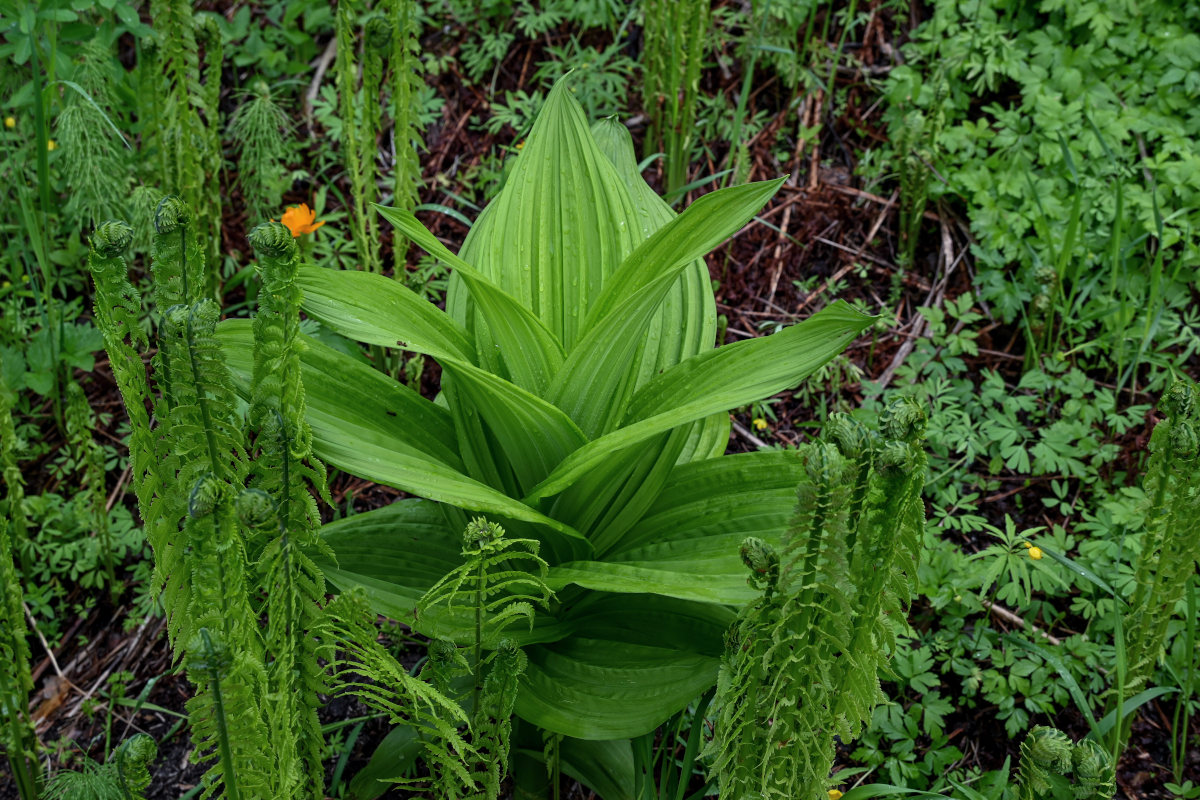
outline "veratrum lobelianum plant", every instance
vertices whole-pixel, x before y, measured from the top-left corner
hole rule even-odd
[[[678,216],[640,179],[628,131],[613,119],[590,128],[564,82],[553,88],[501,194],[480,214],[457,257],[405,211],[379,208],[398,231],[454,269],[445,313],[394,281],[375,274],[301,267],[297,280],[305,313],[344,335],[370,345],[406,348],[436,359],[442,367],[442,393],[435,403],[358,361],[308,338],[300,357],[314,454],[331,466],[418,496],[326,525],[322,533],[337,557],[321,567],[339,589],[362,588],[377,612],[410,622],[419,632],[465,644],[474,638],[474,619],[439,608],[411,619],[419,597],[461,563],[460,537],[470,514],[485,513],[515,538],[537,540],[557,602],[508,634],[528,657],[514,711],[521,719],[562,736],[563,768],[614,800],[632,792],[627,738],[647,733],[714,683],[733,606],[752,599],[736,549],[750,534],[779,546],[805,466],[799,453],[784,451],[725,456],[730,410],[793,387],[849,344],[874,319],[840,302],[777,334],[715,349],[715,303],[703,256],[749,221],[778,188],[783,179],[733,187],[706,195]],[[248,392],[252,349],[249,323],[230,319],[217,329],[240,391]]]

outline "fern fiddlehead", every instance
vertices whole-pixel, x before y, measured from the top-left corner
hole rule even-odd
[[[1046,726],[1036,726],[1029,731],[1020,748],[1019,775],[1019,800],[1038,800],[1045,798],[1073,797],[1077,800],[1111,800],[1115,792],[1115,774],[1108,752],[1098,743],[1087,738],[1075,744],[1062,732]]]
[[[157,756],[157,745],[149,735],[137,734],[124,742],[114,751],[106,763],[98,764],[85,757],[82,771],[59,771],[49,780],[42,796],[43,800],[142,800],[151,781],[149,766]]]
[[[417,21],[418,4],[414,0],[386,0],[385,8],[393,26],[390,57],[391,75],[391,94],[395,161],[393,171],[393,206],[411,211],[418,203],[418,187],[421,173],[416,149],[421,145],[421,132],[419,118],[423,68],[419,56]],[[394,278],[404,279],[406,244],[396,230],[393,235]]]
[[[28,523],[24,503],[24,482],[17,458],[18,444],[12,411],[15,399],[14,393],[9,389],[3,376],[2,361],[0,356],[0,474],[5,486],[5,515],[11,524],[10,540],[24,573],[31,574],[31,566],[24,549],[28,534]]]
[[[882,696],[877,675],[894,646],[893,616],[900,617],[910,595],[923,524],[920,490],[924,479],[924,456],[917,444],[924,429],[924,412],[913,402],[905,401],[888,407],[881,421],[883,437],[876,437],[851,418],[835,415],[825,429],[825,439],[804,447],[805,475],[797,488],[797,505],[780,554],[763,541],[750,537],[741,545],[741,557],[750,572],[749,582],[761,595],[743,608],[728,635],[725,660],[717,680],[717,716],[709,752],[722,796],[737,800],[823,797],[828,787],[836,733],[846,741],[857,734]]]
[[[324,466],[312,454],[310,429],[304,418],[304,395],[300,372],[299,343],[299,291],[295,284],[299,250],[289,231],[281,223],[265,223],[252,230],[249,238],[259,257],[259,269],[263,284],[254,325],[254,358],[250,419],[256,432],[253,488],[238,498],[243,521],[255,528],[273,519],[276,523],[275,535],[258,561],[268,592],[265,648],[275,659],[268,667],[273,699],[268,708],[271,735],[285,775],[304,774],[307,779],[289,787],[288,796],[315,796],[324,782],[321,750],[323,739],[317,714],[320,694],[328,689],[318,660],[324,655],[320,640],[328,621],[324,609],[325,578],[313,557],[331,555],[316,531],[320,521],[311,486],[329,502]]]
[[[850,735],[855,737],[868,720],[875,706],[884,699],[878,676],[895,647],[895,628],[904,624],[908,602],[912,595],[924,526],[924,503],[921,496],[926,470],[926,456],[919,444],[925,431],[925,415],[921,406],[910,398],[898,398],[886,407],[880,421],[882,437],[876,445],[866,493],[859,508],[852,504],[854,524],[850,570],[855,584],[853,631],[850,649],[839,680],[838,711],[850,727]],[[839,440],[839,447],[851,449],[844,437]]]
[[[1128,668],[1124,689],[1126,696],[1140,690],[1151,677],[1164,647],[1168,625],[1200,558],[1200,448],[1197,441],[1197,389],[1189,380],[1176,381],[1165,393],[1160,405],[1167,417],[1154,428],[1150,442],[1151,454],[1143,482],[1147,503],[1142,541],[1134,573],[1135,587],[1124,622],[1125,645]],[[1114,753],[1123,750],[1133,719],[1127,717],[1121,723]]]

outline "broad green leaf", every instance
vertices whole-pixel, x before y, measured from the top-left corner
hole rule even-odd
[[[578,449],[524,500],[529,504],[562,491],[612,454],[676,426],[722,411],[744,405],[793,387],[841,351],[875,319],[839,301],[802,322],[771,336],[734,343],[692,358],[666,371],[636,394],[627,415],[629,424]]]
[[[597,147],[580,106],[571,95],[568,77],[553,86],[499,195],[476,221],[462,248],[462,257],[541,319],[569,353],[580,339],[583,320],[604,286],[604,282],[641,240],[641,225],[628,191],[609,159]],[[454,291],[453,284],[447,298],[447,311],[458,321],[471,329],[467,318],[474,314],[469,298]]]
[[[416,766],[417,760],[424,746],[423,742],[418,738],[416,728],[403,724],[392,729],[375,749],[367,765],[358,771],[349,783],[350,797],[354,800],[374,800],[395,786],[389,779],[408,775]]]
[[[571,527],[544,515],[501,492],[431,459],[399,452],[372,441],[340,438],[320,439],[314,426],[313,448],[316,455],[325,461],[360,477],[400,489],[416,495],[460,508],[543,525],[577,542],[576,548],[584,552],[590,549],[581,535]]]
[[[714,348],[717,316],[711,278],[704,259],[697,259],[671,288],[647,327],[644,346],[638,356],[637,375],[633,385],[636,390],[671,366],[693,355]],[[642,238],[648,238],[657,230],[675,217],[677,213],[643,180],[629,130],[613,116],[595,123],[591,129],[597,145],[613,164],[628,189],[636,210]],[[689,426],[688,441],[679,457],[684,462],[723,454],[728,441],[730,424],[726,414],[717,414],[707,421]]]
[[[443,371],[453,374],[463,397],[487,423],[498,446],[498,451],[511,465],[522,494],[542,479],[569,454],[587,442],[583,433],[562,411],[544,400],[499,377],[465,363],[454,360],[442,360]]]
[[[500,351],[500,355],[513,382],[540,396],[563,364],[563,350],[560,343],[535,314],[459,257],[454,255],[409,212],[399,209],[375,206],[378,211],[415,244],[456,270],[469,289]]]
[[[335,562],[323,561],[320,565],[327,580],[343,592],[355,588],[363,588],[373,611],[397,620],[408,622],[419,598],[426,590],[461,563],[462,531],[452,529],[438,504],[424,499],[405,499],[373,511],[349,516],[323,525],[320,534],[335,554]]]
[[[424,399],[414,391],[364,364],[306,336],[300,336],[303,347],[301,354],[302,378],[306,396],[306,417],[313,431],[314,441],[371,441],[395,451],[415,457],[429,457],[451,469],[461,470],[462,463],[457,454],[455,433],[449,412]],[[217,335],[239,394],[248,399],[253,363],[253,338],[251,321],[232,319],[221,322],[217,328]]]
[[[605,800],[634,800],[634,766],[632,749],[629,739],[589,741],[563,736],[559,744],[559,753],[562,773],[576,780]],[[533,761],[545,763],[544,751],[521,748],[520,753]]]
[[[772,197],[783,179],[723,189],[704,196],[642,243],[607,281],[603,293],[592,308],[580,345],[572,350],[546,396],[575,420],[590,438],[611,430],[623,415],[625,398],[632,391],[635,375],[630,367],[653,315],[685,269],[738,230]]]
[[[599,325],[609,315],[614,313],[640,290],[654,282],[658,277],[705,255],[740,230],[775,194],[786,178],[781,178],[721,189],[700,197],[679,215],[658,230],[625,260],[605,286],[604,290],[589,313],[587,328]]]
[[[588,538],[596,552],[604,552],[642,517],[666,484],[688,439],[689,431],[682,427],[646,440],[642,445],[611,454],[560,494],[553,498],[549,514],[570,524]]]
[[[580,739],[607,740],[644,735],[715,683],[726,628],[734,620],[733,612],[721,606],[689,603],[652,595],[601,595],[575,609],[566,621],[574,626],[573,636],[556,642],[526,647],[529,664],[521,678],[516,710],[522,718],[545,729]]]
[[[602,561],[571,562],[550,568],[549,584],[557,590],[570,583],[598,591],[660,594],[686,600],[741,605],[759,594],[748,586],[746,569],[739,556],[740,545],[747,536],[755,536],[779,547],[796,503],[795,489],[805,469],[799,451],[786,450],[734,455],[679,467],[649,512]]]
[[[397,281],[380,275],[360,271],[334,270],[304,265],[299,271],[297,281],[302,293],[302,306],[306,314],[348,337],[366,343],[390,347],[401,347],[437,358],[450,357],[471,361],[474,351],[464,330],[441,310]]]

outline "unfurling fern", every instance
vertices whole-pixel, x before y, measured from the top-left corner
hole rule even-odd
[[[170,502],[170,484],[163,476],[174,474],[175,459],[164,438],[152,434],[149,407],[160,421],[167,417],[166,404],[150,392],[141,355],[149,349],[148,337],[139,325],[142,303],[141,297],[129,282],[127,266],[122,256],[133,239],[133,229],[123,221],[106,221],[93,232],[88,260],[95,286],[95,320],[104,337],[112,371],[130,419],[129,449],[132,481],[148,540],[156,555],[155,581],[160,585],[165,576],[159,567],[166,551],[180,546],[174,542],[177,533],[177,518],[165,511]]]
[[[341,144],[351,188],[351,231],[365,271],[382,272],[378,218],[368,207],[379,195],[377,166],[384,123],[384,87],[389,89],[395,156],[393,179],[394,205],[408,210],[415,206],[420,171],[415,150],[419,143],[419,112],[421,72],[416,24],[419,5],[411,0],[384,0],[376,4],[363,28],[361,57],[357,49],[359,19],[366,10],[360,0],[346,0],[338,4],[336,20],[337,52],[335,65],[343,130]],[[394,242],[395,277],[405,276],[404,259],[407,245],[399,235]],[[390,66],[391,82],[385,79]],[[361,72],[361,86],[356,78]]]
[[[217,100],[220,82],[221,47],[219,33],[211,16],[196,15],[190,2],[183,0],[150,0],[150,13],[154,28],[159,33],[158,46],[154,48],[154,90],[143,93],[152,107],[145,109],[152,122],[145,127],[149,133],[148,145],[158,169],[155,183],[180,196],[203,223],[206,255],[213,265],[218,264],[220,212],[219,172],[221,165]],[[202,78],[198,32],[205,45],[206,65]]]
[[[24,573],[31,574],[31,568],[25,548],[28,538],[28,525],[24,502],[24,481],[18,461],[18,443],[12,413],[15,397],[4,380],[2,354],[0,354],[0,476],[5,487],[5,502],[1,516],[11,521],[10,533],[12,549],[17,555]]]
[[[199,754],[192,759],[198,763],[212,763],[205,777],[206,784],[201,797],[223,796],[231,800],[283,797],[273,791],[271,776],[275,771],[274,758],[263,758],[269,744],[259,705],[265,692],[265,680],[260,661],[250,652],[231,647],[219,628],[199,627],[186,644],[188,678],[196,688],[196,693],[186,704],[193,741]]]
[[[1135,589],[1124,622],[1125,649],[1128,668],[1124,689],[1125,698],[1141,690],[1153,674],[1164,647],[1168,625],[1200,560],[1200,420],[1197,413],[1197,387],[1184,378],[1168,389],[1159,405],[1168,417],[1155,427],[1150,442],[1151,454],[1143,483],[1148,502],[1141,545],[1135,569]],[[1116,752],[1120,752],[1128,738],[1132,717],[1127,717],[1121,724]]]
[[[699,79],[708,29],[709,3],[704,0],[648,0],[643,4],[645,45],[643,56],[643,105],[652,125],[646,140],[647,150],[659,147],[666,153],[665,171],[667,191],[673,191],[685,185],[695,127]]]
[[[37,740],[28,712],[28,700],[33,690],[29,661],[30,655],[26,639],[27,631],[23,609],[23,595],[15,566],[12,542],[9,537],[7,516],[0,513],[0,746],[8,760],[20,796],[24,798],[37,796],[40,777],[40,765],[37,755]],[[7,415],[7,410],[0,406],[0,416]]]
[[[469,724],[470,748],[464,761],[469,779],[457,785],[457,763],[453,772],[441,771],[436,759],[428,761],[439,796],[494,800],[498,797],[508,758],[512,711],[519,677],[525,669],[526,657],[503,633],[513,625],[525,620],[532,626],[535,604],[545,606],[553,596],[544,579],[548,566],[537,553],[538,542],[526,539],[508,539],[501,525],[476,517],[465,528],[463,542],[464,563],[442,578],[417,603],[417,614],[426,614],[439,605],[449,614],[462,608],[474,617],[474,638],[464,647],[472,653],[468,660],[450,642],[437,642],[431,649],[431,667],[422,675],[447,692],[455,674],[470,674],[472,683]],[[482,656],[485,649],[493,650],[489,657]]]
[[[882,437],[872,442],[860,428],[850,434],[853,422],[838,414],[831,423],[838,447],[854,465],[854,485],[848,517],[852,522],[846,544],[851,556],[850,571],[855,588],[851,648],[839,672],[837,714],[848,724],[850,737],[856,738],[877,704],[885,700],[878,678],[896,647],[896,632],[905,628],[907,612],[914,588],[924,526],[924,505],[921,494],[926,472],[926,456],[921,446],[926,424],[924,410],[912,398],[899,398],[887,406],[880,421]]]
[[[321,522],[310,486],[329,502],[324,466],[312,454],[310,429],[304,418],[305,406],[298,343],[300,294],[295,282],[299,258],[297,244],[281,223],[265,223],[252,230],[249,240],[256,250],[263,284],[254,325],[255,344],[250,419],[258,452],[253,464],[253,488],[240,499],[244,522],[255,524],[262,518],[274,523],[271,538],[259,560],[262,584],[266,585],[268,621],[265,638],[266,652],[275,659],[268,665],[271,689],[268,711],[273,750],[291,784],[282,788],[289,797],[322,797],[323,769],[321,762],[320,693],[328,690],[318,658],[327,657],[320,644],[328,619],[325,613],[325,578],[313,559],[333,556],[316,531]],[[257,513],[256,505],[265,506],[266,513]]]
[[[1111,800],[1115,792],[1115,774],[1108,754],[1097,742],[1087,739],[1074,743],[1064,734],[1056,729],[1037,725],[1030,730],[1020,748],[1019,779],[1020,791],[1019,800],[1035,800],[1067,798],[1078,800]]]
[[[417,152],[422,140],[419,118],[423,69],[419,55],[420,49],[417,20],[419,7],[416,0],[385,0],[384,9],[393,26],[390,57],[391,75],[391,109],[395,158],[393,173],[393,206],[410,212],[418,204],[418,189],[421,173]],[[400,233],[396,230],[393,234],[394,276],[400,280],[405,274],[405,256],[407,248]]]
[[[920,490],[924,477],[924,457],[916,444],[925,426],[922,409],[906,400],[889,406],[882,421],[883,437],[874,436],[847,417],[833,417],[825,432],[830,441],[805,446],[805,475],[797,490],[798,504],[781,553],[754,537],[743,542],[741,556],[751,573],[749,583],[763,594],[743,608],[728,635],[725,662],[718,678],[718,712],[709,753],[722,796],[731,800],[786,798],[817,800],[828,790],[836,734],[847,740],[856,736],[882,696],[877,677],[894,647],[895,634],[912,591],[923,521]]]
[[[137,734],[124,742],[113,752],[106,763],[99,764],[84,756],[83,769],[79,771],[61,771],[51,777],[42,796],[43,800],[144,800],[145,792],[151,781],[149,766],[157,756],[157,747],[153,739],[145,734]]]
[[[440,797],[452,798],[468,796],[463,792],[474,784],[467,766],[473,759],[473,749],[458,729],[470,721],[462,708],[441,690],[447,689],[459,654],[454,646],[436,645],[430,647],[430,659],[420,679],[415,677],[376,639],[377,634],[372,624],[373,617],[361,592],[340,595],[328,608],[331,623],[325,631],[330,643],[340,654],[334,665],[333,679],[341,695],[353,695],[370,706],[387,714],[392,724],[413,726],[425,743],[424,756],[438,786],[449,790]],[[431,680],[440,669],[442,677]]]

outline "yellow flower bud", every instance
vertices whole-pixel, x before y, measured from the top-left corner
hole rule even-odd
[[[47,151],[53,151],[57,148],[57,144],[52,138],[47,141]]]
[[[1043,551],[1039,548],[1035,546],[1029,547],[1029,555],[1031,559],[1036,560],[1040,560],[1043,556]]]
[[[6,128],[10,129],[15,128],[16,124],[16,119],[12,116],[6,116],[4,120],[4,124]]]
[[[1024,543],[1023,541],[1023,546],[1028,549],[1028,548],[1032,548],[1033,546],[1030,542],[1026,541]]]
[[[752,423],[755,429],[760,431],[764,430],[769,426],[766,420],[762,418],[755,418]]]
[[[828,791],[828,796],[830,800],[840,800],[843,796],[843,792],[837,789],[832,789]]]

